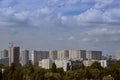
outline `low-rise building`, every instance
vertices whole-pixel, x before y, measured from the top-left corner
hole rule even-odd
[[[84,60],[83,63],[86,67],[90,66],[95,62],[99,62],[102,67],[107,67],[108,65],[108,64],[107,60]]]
[[[103,68],[104,66],[104,68],[108,66],[107,63],[108,65],[107,60],[99,60],[100,63]]]
[[[64,71],[67,71],[67,64],[69,63],[70,66],[71,64],[72,63],[68,60],[55,60],[56,67],[59,68],[63,68]]]
[[[51,59],[41,59],[43,60],[39,61],[39,66],[43,68],[48,69],[52,68],[52,65],[54,61]]]
[[[83,62],[84,66],[86,66],[87,67],[92,65],[96,60],[84,60]]]
[[[56,63],[57,68],[63,68],[64,71],[67,71],[67,64],[69,64],[71,70],[75,69],[74,68],[79,66],[83,64],[84,63],[80,60],[55,60],[55,65]]]

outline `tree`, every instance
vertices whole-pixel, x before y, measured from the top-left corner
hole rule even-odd
[[[102,69],[102,68],[99,62],[95,61],[90,67],[90,68],[95,69],[100,69],[98,70]]]
[[[100,74],[100,70],[98,69],[91,69],[90,71],[93,77],[93,78],[97,80],[101,78]]]
[[[81,64],[80,67],[80,69],[85,69],[85,68],[84,64]]]
[[[114,65],[113,65],[109,67],[109,71],[111,75],[115,80],[119,80],[120,76],[120,65],[116,64]]]
[[[23,68],[21,67],[19,68],[18,68],[14,71],[13,76],[13,80],[17,80],[15,79],[19,80],[23,80],[24,73],[23,72]]]
[[[35,80],[44,80],[45,76],[45,72],[46,73],[44,69],[40,68],[42,69],[37,69],[34,75],[35,75]]]
[[[114,80],[114,78],[110,75],[103,77],[103,80]]]
[[[45,80],[61,80],[61,75],[58,73],[47,72],[45,75]]]
[[[0,80],[2,80],[2,72],[0,68]]]
[[[64,75],[65,73],[63,69],[64,68],[57,68],[57,72],[61,74],[59,75]]]
[[[70,66],[68,62],[67,65],[67,71],[70,70]]]
[[[10,70],[12,74],[14,72],[16,68],[15,63],[11,63]]]
[[[74,78],[74,71],[69,70],[67,71],[66,72],[66,76],[65,77],[66,79],[64,80],[73,80]]]
[[[54,62],[52,65],[52,71],[53,73],[57,72],[56,64]]]
[[[88,79],[92,79],[93,77],[90,71],[90,69],[86,68],[82,74],[84,75],[84,78]]]

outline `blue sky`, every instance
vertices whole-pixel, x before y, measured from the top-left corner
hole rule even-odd
[[[0,0],[0,50],[1,50],[8,47],[8,43],[12,41],[20,45],[23,49],[27,49],[32,50],[34,49],[39,50],[44,50],[59,49],[57,50],[66,49],[76,49],[99,50],[103,51],[104,54],[108,54],[115,55],[116,53],[120,53],[120,0]]]

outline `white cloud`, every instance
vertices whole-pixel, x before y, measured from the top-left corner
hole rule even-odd
[[[62,24],[66,24],[67,20],[67,17],[66,16],[62,16],[61,19]]]
[[[69,4],[75,4],[81,1],[79,0],[68,0],[67,3],[67,4],[71,5]]]
[[[109,5],[114,1],[112,0],[96,0],[97,2],[94,7],[97,8],[103,8],[107,6],[108,5]]]
[[[25,11],[21,11],[23,12],[16,13],[14,14],[17,19],[23,21],[27,19],[29,14],[29,12]]]
[[[0,8],[0,13],[4,15],[9,17],[10,16],[14,14],[15,12],[15,10],[11,7],[7,7],[9,8]]]
[[[106,11],[103,15],[104,19],[109,22],[119,22],[120,18],[120,14],[119,16],[120,12],[120,8],[112,8],[114,9],[110,9]]]
[[[41,9],[41,13],[48,14],[49,13],[49,9],[46,7]]]
[[[120,30],[119,29],[115,29],[105,28],[94,28],[96,29],[92,29],[86,32],[88,35],[95,35],[99,36],[97,35],[101,36],[108,35],[109,37],[109,35],[113,36],[119,34],[120,34]]]
[[[74,36],[70,36],[69,38],[68,36],[68,40],[75,40],[75,37]]]
[[[88,38],[83,38],[82,41],[85,42],[90,42],[90,39]]]
[[[26,1],[20,0],[22,1],[16,0],[3,0],[3,1],[0,5],[0,34],[1,32],[0,37],[2,36],[1,40],[0,41],[4,41],[8,36],[10,40],[14,39],[23,41],[25,44],[30,46],[31,47],[35,47],[36,44],[38,48],[41,47],[53,47],[51,46],[52,44],[56,48],[64,47],[64,45],[67,49],[67,47],[78,48],[82,47],[93,48],[94,50],[95,46],[98,49],[106,49],[110,50],[110,49],[114,50],[118,47],[120,42],[119,43],[120,27],[119,29],[120,22],[119,24],[120,18],[120,8],[115,5],[117,7],[113,7],[110,5],[114,5],[115,0],[43,0],[24,0]],[[11,32],[14,32],[10,34],[12,35],[7,35],[5,38],[3,37]],[[31,46],[30,43],[34,41],[36,42],[32,43],[34,46]],[[18,33],[15,37],[15,32],[19,32]],[[115,48],[109,47],[107,46],[112,46]],[[8,31],[10,32],[8,33],[6,32]],[[46,45],[45,43],[44,41],[46,41]],[[47,44],[51,44],[51,45],[47,45]],[[73,43],[70,42],[73,41]],[[59,46],[56,45],[61,45]]]
[[[86,12],[79,14],[81,15],[76,16],[76,17],[79,23],[80,22],[87,22],[85,23],[90,22],[95,22],[102,21],[102,13],[103,15],[102,11],[95,9],[92,8],[86,11]]]
[[[98,34],[102,35],[101,34],[103,35],[107,33],[108,31],[108,29],[106,28],[95,28],[97,29],[93,29],[87,32],[88,35],[100,35]]]

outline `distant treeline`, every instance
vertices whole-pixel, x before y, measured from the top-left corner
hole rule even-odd
[[[44,69],[40,67],[31,65],[27,65],[23,67],[16,67],[14,63],[12,63],[10,67],[6,67],[2,65],[0,65],[0,80],[120,80],[120,64],[111,65],[110,67],[102,68],[98,62],[94,62],[90,67],[86,67],[83,65],[75,67],[74,70],[70,70],[70,68],[71,67],[67,66],[67,70],[68,71],[64,72],[63,68],[56,68],[56,66],[54,62],[51,69]]]

